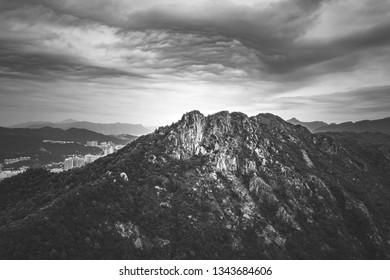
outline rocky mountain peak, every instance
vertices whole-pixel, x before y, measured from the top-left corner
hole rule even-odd
[[[259,114],[255,117],[259,122],[267,125],[271,128],[273,128],[279,126],[285,128],[289,127],[289,123],[285,122],[283,119],[278,116],[274,115],[270,113],[263,113]]]
[[[187,123],[185,124],[191,125],[199,120],[204,119],[205,117],[202,113],[197,110],[193,110],[183,115],[180,122],[183,123]]]
[[[194,155],[219,154],[229,152],[234,153],[243,149],[254,152],[257,149],[264,149],[264,145],[269,146],[273,137],[283,141],[292,141],[297,134],[303,134],[312,138],[311,134],[304,127],[296,127],[286,122],[281,118],[271,114],[261,114],[251,117],[239,112],[230,113],[226,110],[206,117],[198,111],[194,111],[184,115],[180,121],[172,126],[163,129],[170,131],[167,134],[168,143],[166,145],[170,151],[171,157],[179,159],[187,159]]]
[[[371,140],[375,135],[364,138],[349,134],[347,138],[319,134],[314,136],[306,128],[288,123],[270,113],[249,117],[242,113],[225,111],[206,116],[198,111],[192,111],[170,126],[161,127],[151,134],[139,138],[119,151],[80,169],[57,175],[37,173],[19,177],[0,184],[1,203],[0,216],[0,234],[5,237],[0,240],[0,256],[8,256],[16,250],[8,244],[16,244],[20,248],[34,254],[50,252],[54,249],[72,257],[90,253],[107,259],[107,252],[113,252],[113,258],[173,258],[178,259],[201,258],[281,258],[286,259],[307,258],[388,258],[390,254],[390,209],[387,205],[390,194],[388,189],[390,162],[385,152],[390,146],[378,138],[382,144],[376,147]],[[51,233],[46,230],[53,221],[61,221],[60,225],[51,226],[62,229],[49,238],[36,238]],[[83,250],[66,251],[76,242]],[[60,242],[44,242],[51,238]],[[29,192],[21,191],[24,185]],[[74,240],[68,242],[70,236],[74,236]]]

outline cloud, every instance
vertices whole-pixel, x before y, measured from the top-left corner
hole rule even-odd
[[[84,81],[89,79],[93,79],[107,77],[113,77],[122,76],[143,78],[143,76],[115,69],[86,65],[72,57],[48,54],[23,54],[2,48],[0,48],[0,77],[5,77],[11,79],[20,79],[35,80],[43,82],[48,81],[70,79]]]
[[[256,72],[255,58],[254,53],[244,47],[240,42],[219,35],[207,36],[199,33],[190,33],[176,32],[169,30],[153,30],[137,31],[108,26],[101,23],[93,22],[86,19],[81,20],[72,15],[60,15],[56,12],[46,7],[38,6],[23,6],[2,14],[0,18],[0,39],[8,50],[2,50],[4,64],[11,69],[13,64],[8,60],[13,60],[17,71],[23,69],[27,71],[33,66],[37,67],[37,74],[42,75],[43,68],[47,66],[47,72],[62,69],[80,75],[80,69],[100,69],[96,71],[83,71],[91,74],[96,73],[128,74],[135,77],[150,76],[165,74],[173,74],[181,77],[193,75],[195,67],[204,78],[233,77],[244,77],[249,72]],[[219,71],[210,65],[221,65]],[[11,56],[7,53],[11,50],[15,50]],[[212,68],[218,71],[205,72]],[[107,71],[102,70],[107,67]]]
[[[341,92],[335,92],[321,95],[309,96],[281,97],[269,102],[273,104],[277,104],[274,109],[280,111],[284,111],[284,115],[286,119],[292,116],[292,111],[298,117],[303,120],[316,120],[326,119],[330,122],[355,121],[361,120],[363,116],[368,119],[376,119],[388,117],[388,113],[390,110],[390,85],[361,88],[360,89]],[[318,116],[314,119],[313,116]]]
[[[301,40],[324,12],[324,5],[335,1],[312,1],[304,0],[282,1],[253,1],[246,6],[233,1],[199,1],[190,4],[182,1],[89,1],[53,1],[43,0],[23,1],[17,0],[8,5],[15,8],[9,12],[8,19],[12,17],[34,25],[40,32],[32,27],[25,28],[24,32],[18,32],[19,37],[28,33],[37,35],[28,37],[29,44],[38,40],[43,40],[49,49],[58,50],[59,46],[73,43],[78,46],[67,46],[59,51],[65,52],[74,49],[74,56],[78,53],[94,55],[93,60],[107,61],[110,54],[102,48],[106,44],[106,50],[115,50],[118,55],[110,58],[116,65],[94,65],[99,66],[130,68],[144,68],[147,73],[149,68],[158,73],[169,63],[174,65],[178,63],[179,58],[195,64],[194,68],[211,60],[210,64],[224,64],[229,62],[223,52],[237,59],[241,58],[255,62],[245,68],[244,63],[226,66],[234,69],[230,72],[242,77],[250,75],[272,80],[283,74],[299,71],[309,66],[341,57],[361,49],[388,43],[387,24],[331,41]],[[236,53],[217,44],[223,42],[236,42],[241,45],[241,49],[235,48]],[[93,38],[101,38],[100,44],[89,45]],[[201,76],[212,77],[215,73],[211,72]],[[198,48],[205,52],[205,57],[201,57]],[[131,40],[138,40],[138,44],[130,44]],[[54,22],[56,28],[51,28]],[[38,17],[43,20],[37,22]],[[206,65],[205,69],[212,69]],[[16,25],[14,21],[12,28]]]
[[[305,35],[324,12],[322,8],[325,3],[338,1],[315,1],[303,0],[281,1],[271,1],[264,4],[260,1],[253,1],[251,5],[241,5],[236,2],[228,1],[198,1],[192,4],[182,1],[123,1],[118,0],[104,1],[76,1],[72,0],[60,1],[39,0],[25,1],[16,0],[16,6],[24,4],[39,4],[49,8],[58,13],[80,20],[97,22],[104,25],[131,31],[160,30],[186,34],[191,33],[223,36],[230,39],[236,39],[246,46],[255,49],[274,71],[286,71],[330,59],[343,54],[345,50],[352,51],[362,47],[367,47],[386,42],[388,38],[386,31],[388,23],[373,27],[367,30],[328,42],[314,41],[298,41],[301,37]]]
[[[147,122],[152,123],[154,112],[173,118],[180,115],[184,109],[199,109],[208,112],[225,109],[239,110],[254,114],[266,110],[285,116],[300,108],[315,114],[310,108],[317,108],[325,119],[335,116],[333,109],[347,103],[335,97],[334,92],[350,93],[364,100],[359,94],[359,88],[375,90],[386,85],[386,77],[390,76],[389,28],[390,0],[370,1],[336,0],[247,0],[212,1],[150,0],[61,0],[12,0],[0,2],[0,93],[3,104],[28,102],[37,106],[37,116],[43,111],[52,116],[57,112],[67,112],[92,114],[96,107],[123,115],[130,114],[142,123],[141,114],[148,114]],[[357,107],[343,111],[353,115],[360,111],[370,115],[369,110],[386,110],[373,95],[373,106]],[[165,101],[175,108],[159,108]],[[126,103],[130,108],[121,109]],[[346,116],[337,114],[341,120]]]
[[[319,15],[319,9],[323,3],[328,1],[312,1],[302,0],[266,2],[262,1],[253,1],[253,5],[244,5],[229,1],[198,1],[190,4],[184,1],[74,1],[52,1],[44,0],[20,1],[16,0],[14,5],[37,4],[43,5],[60,14],[70,15],[79,19],[98,22],[105,25],[126,30],[135,30],[142,31],[151,29],[158,30],[168,30],[178,33],[199,33],[211,36],[218,35],[228,38],[234,38],[246,45],[253,47],[267,55],[275,52],[274,48],[286,43],[290,44],[294,40],[304,34],[311,24]]]
[[[266,60],[271,69],[276,72],[283,73],[288,72],[308,66],[350,55],[357,52],[371,48],[380,47],[388,47],[390,40],[390,35],[388,31],[390,28],[390,21],[381,25],[373,27],[364,31],[359,31],[353,34],[327,42],[315,41],[317,42],[305,42],[294,45],[290,50],[286,50],[287,55],[277,60]]]

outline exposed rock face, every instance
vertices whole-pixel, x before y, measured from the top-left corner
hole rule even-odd
[[[292,125],[271,114],[260,114],[251,118],[241,113],[221,112],[207,117],[196,110],[184,115],[180,121],[170,126],[160,128],[152,134],[141,137],[121,150],[118,154],[108,156],[72,174],[78,178],[89,178],[76,180],[75,187],[51,195],[61,199],[63,203],[47,215],[54,219],[69,203],[67,197],[75,198],[72,194],[73,189],[81,189],[77,201],[97,193],[102,201],[94,204],[108,209],[103,216],[94,216],[93,225],[104,223],[106,238],[113,238],[124,248],[122,258],[280,258],[284,259],[309,258],[390,258],[390,208],[387,204],[390,198],[389,183],[390,162],[386,153],[389,147],[385,145],[364,150],[364,156],[335,138],[324,135],[313,135],[304,127]],[[100,174],[124,172],[129,179],[124,182],[114,183]],[[11,224],[6,221],[7,228],[0,228],[0,233],[13,234]],[[101,249],[94,251],[97,256],[104,256],[107,247],[100,243]],[[370,158],[377,155],[380,168]],[[11,206],[1,213],[14,213]],[[119,188],[124,183],[132,188]],[[19,222],[18,230],[25,225]],[[89,205],[90,199],[83,203]]]
[[[223,112],[207,117],[196,111],[185,115],[169,138],[170,142],[166,144],[174,154],[179,155],[176,159],[187,159],[198,155],[207,156],[210,171],[221,179],[227,179],[231,186],[231,191],[237,194],[240,199],[242,219],[237,219],[231,210],[222,210],[225,218],[232,221],[233,228],[239,227],[240,223],[253,224],[254,221],[263,223],[263,232],[258,234],[258,238],[266,236],[264,247],[275,243],[284,253],[287,236],[299,235],[303,228],[307,228],[307,224],[316,229],[322,225],[315,220],[321,219],[326,220],[327,226],[332,226],[336,233],[332,238],[339,238],[353,251],[356,247],[356,238],[345,225],[345,212],[352,211],[362,219],[367,220],[370,230],[369,238],[371,245],[378,248],[384,245],[372,220],[371,215],[363,203],[359,204],[349,202],[345,208],[339,208],[338,204],[349,195],[341,185],[328,178],[328,185],[315,175],[328,170],[315,170],[315,166],[309,154],[320,160],[323,156],[335,156],[348,165],[353,164],[353,160],[342,146],[330,138],[312,135],[305,128],[292,126],[273,115],[263,114],[249,118],[245,114]],[[324,255],[336,253],[335,244],[329,243],[320,244]],[[284,238],[273,226],[284,227]],[[262,211],[265,206],[274,210]],[[334,193],[340,196],[335,199]],[[223,185],[223,189],[229,188]],[[235,243],[239,242],[237,237]]]
[[[169,134],[168,139],[172,146],[168,146],[171,152],[172,157],[176,159],[187,159],[193,155],[198,154],[202,152],[199,144],[202,140],[203,136],[205,122],[205,118],[199,111],[195,111],[191,113],[184,115],[176,130],[171,130]]]

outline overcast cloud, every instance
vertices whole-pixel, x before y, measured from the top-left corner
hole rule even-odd
[[[26,121],[41,120],[58,121],[68,118],[101,122],[117,122],[142,123],[148,125],[164,125],[176,120],[186,111],[197,109],[207,114],[222,110],[239,111],[252,115],[262,112],[271,112],[285,118],[296,117],[305,121],[318,120],[332,122],[389,117],[390,102],[390,0],[329,0],[325,1],[303,0],[232,1],[130,0],[12,0],[8,1],[0,0],[0,125],[8,125]]]

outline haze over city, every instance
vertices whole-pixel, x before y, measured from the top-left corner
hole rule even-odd
[[[0,4],[0,125],[5,126],[28,121],[60,121],[68,118],[98,122],[128,122],[154,126],[168,124],[180,118],[183,113],[195,109],[207,114],[223,110],[240,111],[250,115],[268,111],[287,119],[293,117],[306,121],[321,120],[328,122],[353,121],[388,117],[390,109],[390,85],[388,79],[390,72],[390,0],[374,1],[333,0],[321,1],[298,0],[284,1],[232,1],[193,1],[165,0],[161,1],[111,0],[82,1],[70,0],[57,1],[43,0],[2,0]]]

